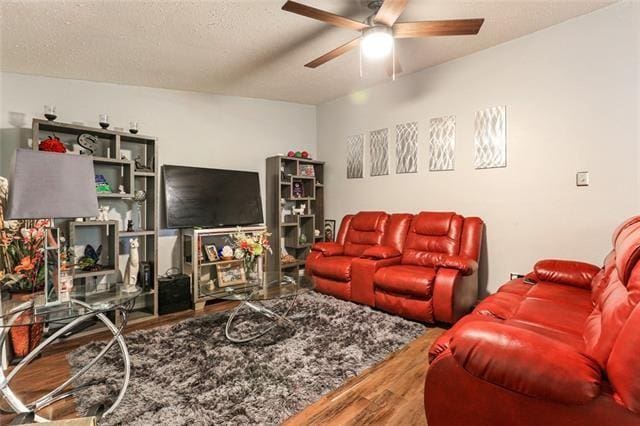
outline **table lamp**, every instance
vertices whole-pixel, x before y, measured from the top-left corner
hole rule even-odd
[[[22,149],[18,149],[15,156],[12,173],[9,180],[8,206],[6,215],[7,219],[51,219],[50,227],[46,229],[44,258],[45,278],[44,308],[58,305],[68,300],[61,298],[62,287],[61,282],[59,230],[54,226],[54,219],[95,217],[98,213],[98,207],[93,160],[89,156],[55,153]]]

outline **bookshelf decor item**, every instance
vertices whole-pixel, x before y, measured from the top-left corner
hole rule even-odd
[[[324,222],[324,162],[302,157],[298,157],[294,156],[274,156],[266,159],[267,207],[266,216],[267,226],[271,234],[272,250],[275,255],[268,257],[267,271],[294,276],[302,272],[312,245],[316,242],[323,241],[323,234],[317,235],[315,230],[321,228]]]

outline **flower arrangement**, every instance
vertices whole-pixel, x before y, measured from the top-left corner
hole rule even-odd
[[[234,257],[239,260],[244,260],[246,271],[253,271],[256,265],[256,261],[267,252],[272,253],[271,247],[268,238],[271,234],[265,231],[257,233],[249,234],[242,232],[238,228],[237,232],[231,235],[232,243],[234,250]]]
[[[0,177],[0,284],[7,285],[13,292],[34,292],[44,289],[44,248],[45,228],[48,224],[48,220],[20,220],[4,221],[4,212],[7,196],[7,180]]]

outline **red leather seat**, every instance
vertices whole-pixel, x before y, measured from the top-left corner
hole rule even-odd
[[[383,212],[360,212],[355,215],[347,215],[343,219],[335,242],[325,242],[315,244],[306,260],[305,273],[314,277],[316,290],[342,299],[353,300],[352,281],[352,259],[359,257],[365,250],[381,243],[389,222],[389,215]]]
[[[470,310],[477,299],[477,271],[482,237],[483,223],[479,218],[465,218],[452,212],[422,212],[413,216],[398,265],[382,267],[373,275],[373,283],[376,307],[389,312],[398,314],[418,321],[429,322],[439,321],[453,323]]]
[[[606,256],[603,268],[579,262],[543,259],[525,279],[514,280],[502,286],[497,293],[483,300],[474,310],[436,340],[429,351],[430,366],[425,383],[425,408],[429,426],[457,424],[498,425],[516,424],[521,425],[555,424],[596,425],[640,425],[640,262],[640,216],[627,220],[613,234],[613,250]]]
[[[382,268],[375,273],[374,277],[374,281],[377,288],[389,292],[424,298],[430,298],[431,297],[436,274],[432,268],[428,268],[412,265],[395,265]]]

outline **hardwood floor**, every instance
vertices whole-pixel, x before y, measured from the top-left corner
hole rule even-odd
[[[395,353],[379,364],[372,367],[287,420],[284,425],[319,424],[346,425],[379,424],[402,425],[426,425],[423,401],[423,392],[424,380],[427,369],[427,352],[430,345],[444,330],[440,328],[428,328],[425,333]],[[12,388],[27,400],[32,400],[49,391],[69,377],[70,371],[66,358],[66,354],[77,347],[98,339],[104,339],[108,337],[106,333],[83,337],[56,344],[24,370],[20,372],[12,382]],[[224,302],[208,306],[202,311],[166,315],[155,320],[131,325],[127,329],[127,333],[139,330],[169,325],[190,318],[230,309],[235,306],[235,302]],[[77,415],[73,398],[60,401],[41,411],[41,415],[58,419],[75,417]],[[14,415],[0,414],[0,424],[8,424]],[[4,408],[6,403],[2,402],[0,407]]]

